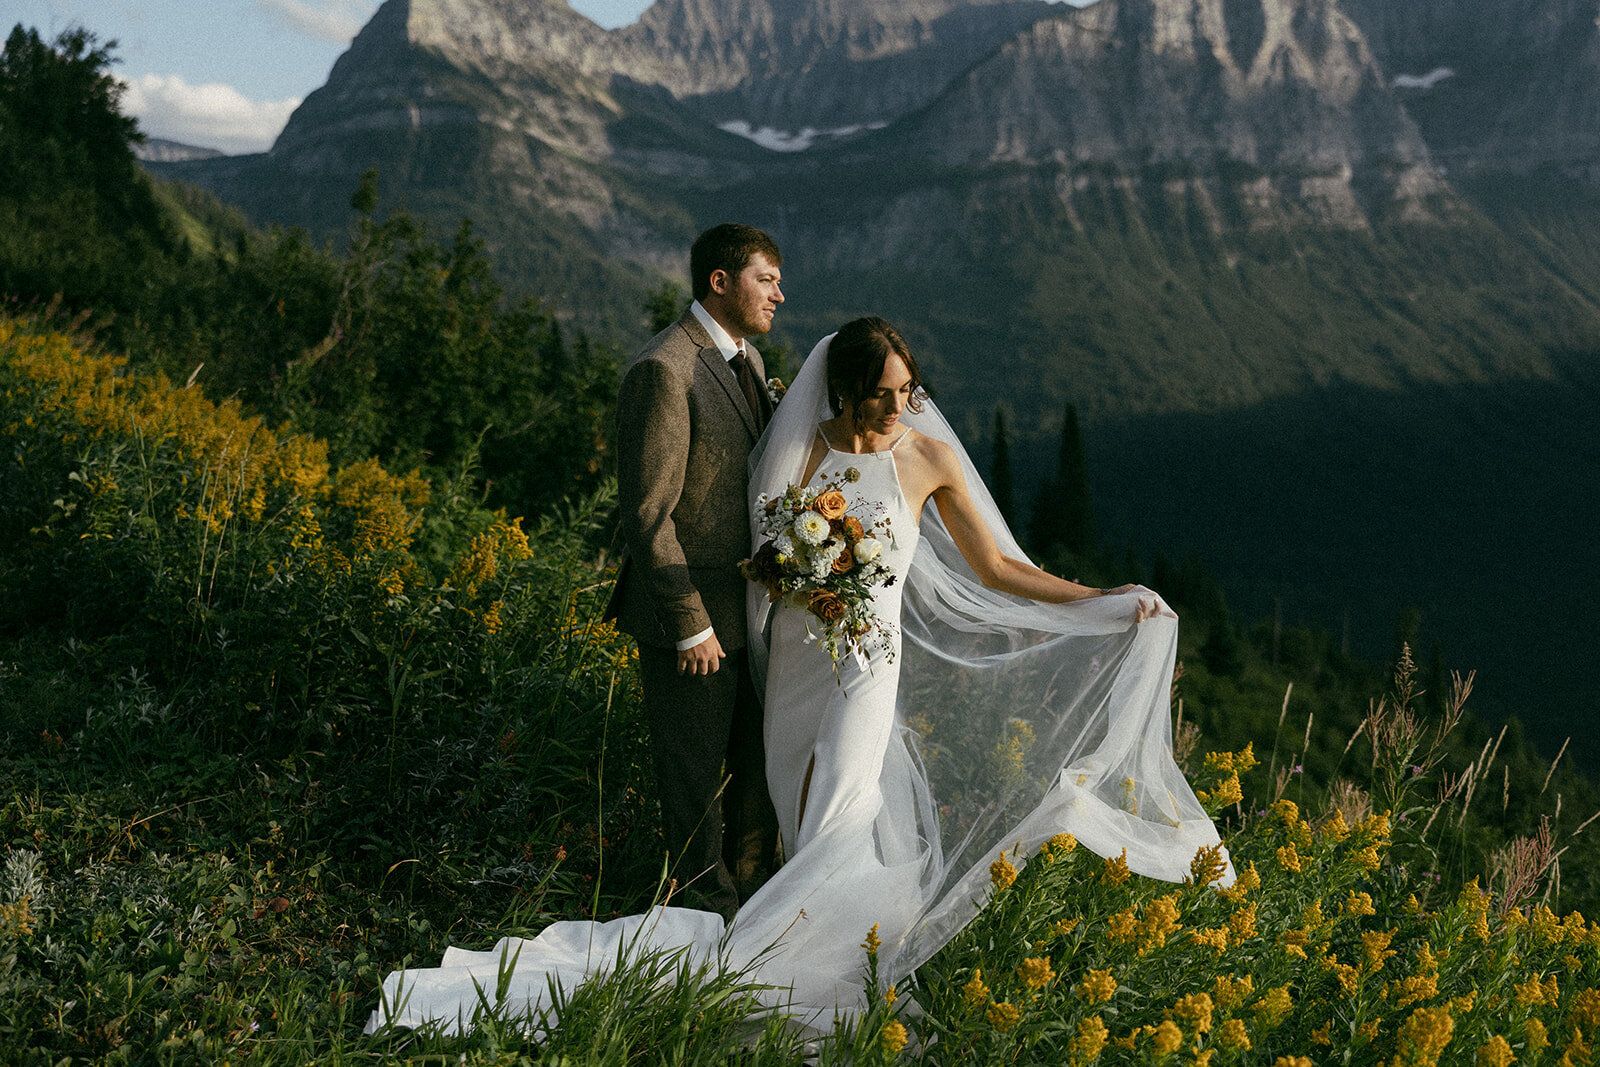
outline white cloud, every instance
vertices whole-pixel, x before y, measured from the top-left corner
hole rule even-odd
[[[148,74],[126,82],[126,91],[122,101],[123,110],[137,119],[145,135],[219,150],[232,154],[263,151],[269,148],[301,101],[297,97],[275,101],[252,101],[231,86],[220,84],[191,86],[178,76]]]
[[[312,37],[339,44],[348,44],[372,16],[378,5],[376,0],[258,0],[264,7],[273,12],[295,29]]]

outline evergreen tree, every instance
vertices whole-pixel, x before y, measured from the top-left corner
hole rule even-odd
[[[1009,442],[1003,408],[996,406],[990,485],[993,497],[1002,516],[1010,526],[1015,527],[1013,478],[1009,453]]]
[[[139,167],[131,146],[142,139],[135,121],[119,112],[122,88],[110,72],[112,44],[101,45],[93,34],[83,28],[70,28],[48,45],[36,31],[17,25],[10,34],[0,55],[0,228],[0,292],[27,298],[48,298],[59,293],[70,307],[112,311],[131,310],[160,267],[158,259],[176,250],[176,241],[167,233],[150,182]]]
[[[1042,553],[1061,547],[1078,558],[1092,556],[1096,549],[1086,458],[1076,406],[1068,402],[1064,412],[1055,476],[1044,481],[1035,504],[1032,530],[1034,546]]]

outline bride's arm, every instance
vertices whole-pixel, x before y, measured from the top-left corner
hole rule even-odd
[[[1004,555],[999,549],[991,531],[980,515],[968,492],[962,470],[952,450],[942,442],[930,441],[920,457],[930,465],[935,485],[931,497],[959,550],[986,587],[1046,603],[1064,603],[1103,595],[1102,591],[1054,576],[1028,563]]]

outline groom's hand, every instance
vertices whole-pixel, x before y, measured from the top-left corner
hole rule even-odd
[[[718,671],[725,654],[714,632],[699,644],[687,649],[677,651],[677,665],[679,672],[697,675],[709,675]]]

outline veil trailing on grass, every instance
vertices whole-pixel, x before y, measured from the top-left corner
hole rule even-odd
[[[763,587],[751,584],[751,661],[758,678],[773,667],[765,714],[768,735],[812,745],[812,761],[767,768],[776,798],[782,778],[803,799],[816,779],[847,771],[849,786],[796,837],[795,852],[725,927],[720,915],[669,906],[607,922],[557,921],[532,939],[507,938],[490,951],[447,950],[439,966],[391,973],[383,982],[383,1002],[368,1025],[467,1027],[485,1010],[537,1029],[553,1025],[560,994],[659,954],[748,979],[760,1005],[784,1012],[801,1032],[826,1032],[838,1013],[859,1010],[876,991],[863,989],[862,938],[878,930],[880,980],[897,982],[926,960],[972,919],[989,895],[989,865],[1002,853],[1017,866],[1055,834],[1069,833],[1101,856],[1125,855],[1132,871],[1173,882],[1183,879],[1198,848],[1219,845],[1217,833],[1172,758],[1169,702],[1178,624],[1154,593],[1145,589],[1063,605],[1041,604],[988,590],[966,563],[934,507],[917,516],[904,499],[892,451],[873,454],[858,477],[903,525],[889,553],[904,583],[874,598],[888,613],[897,607],[902,649],[897,659],[844,664],[842,677],[788,615],[774,619]],[[751,501],[801,483],[819,423],[828,418],[825,338],[812,352],[753,456]],[[930,401],[903,416],[908,426],[955,449],[973,499],[1005,555],[1024,557],[955,435]],[[790,635],[769,649],[773,630]],[[812,715],[827,724],[807,734]]]
[[[880,855],[920,857],[920,884],[915,916],[879,952],[888,981],[905,975],[936,952],[974,916],[989,893],[989,865],[1003,852],[1017,865],[1053,835],[1066,832],[1103,857],[1125,854],[1131,870],[1158,879],[1182,881],[1198,848],[1219,845],[1217,832],[1172,758],[1170,692],[1176,653],[1177,620],[1148,588],[1061,605],[1038,603],[986,588],[966,562],[934,505],[921,515],[920,540],[902,595],[902,646],[895,729],[880,783],[885,801],[876,828]],[[751,500],[802,482],[819,423],[830,418],[825,361],[831,336],[816,344],[752,457]],[[1004,555],[1027,560],[965,450],[931,399],[922,398],[922,411],[905,410],[900,421],[956,451],[971,497]],[[760,687],[769,650],[764,643],[772,610],[763,587],[750,586],[751,665]]]

